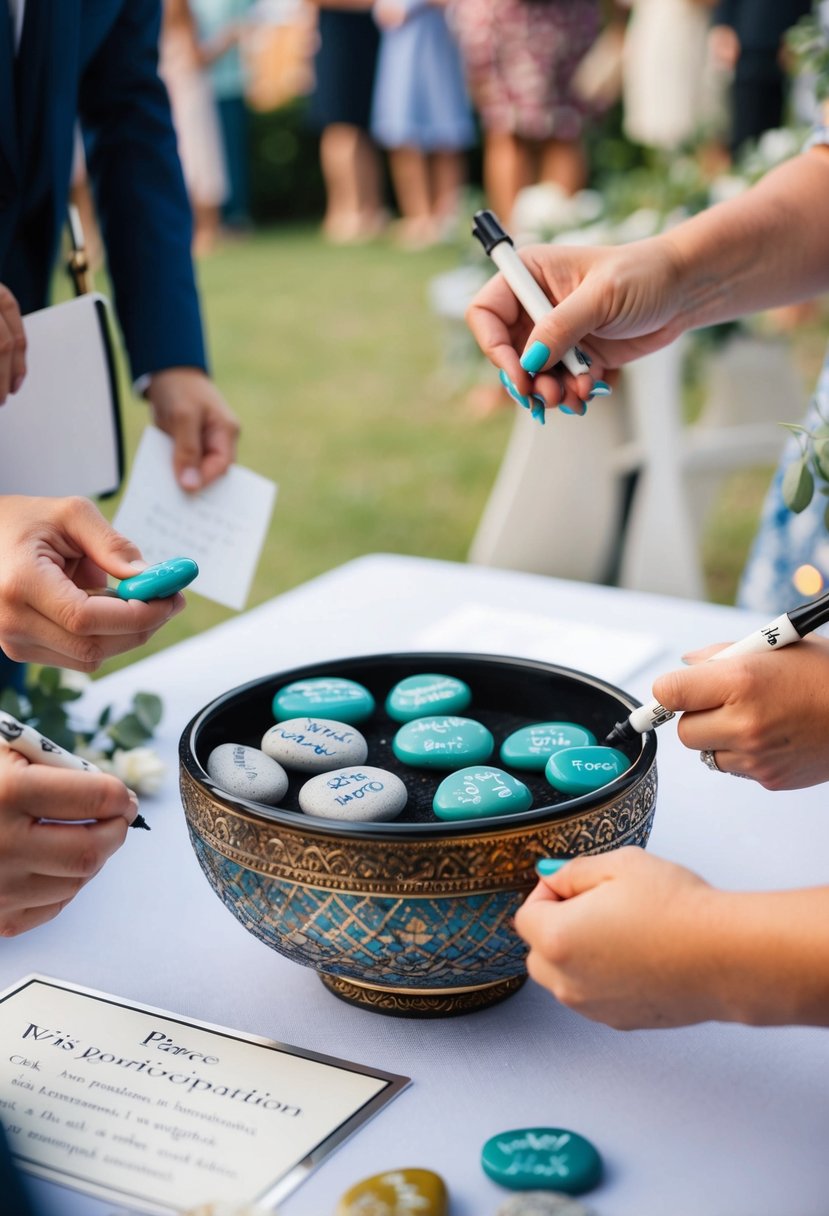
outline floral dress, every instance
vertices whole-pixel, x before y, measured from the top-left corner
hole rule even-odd
[[[589,108],[576,94],[572,86],[575,70],[600,31],[600,0],[453,0],[451,10],[473,102],[486,132],[506,133],[541,142],[552,138],[568,141],[578,140]]]

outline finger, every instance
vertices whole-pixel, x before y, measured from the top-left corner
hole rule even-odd
[[[68,879],[72,878],[87,881],[98,873],[105,863],[124,843],[130,825],[124,817],[118,816],[90,824],[52,823],[38,823],[33,825],[28,839],[36,861],[37,872],[46,876]],[[47,813],[50,817],[57,818],[50,806]]]
[[[10,876],[3,881],[2,899],[0,897],[0,914],[65,904],[71,900],[85,884],[86,879],[78,877],[67,878],[24,871]]]
[[[44,907],[38,907],[22,909],[6,913],[0,913],[0,938],[10,938],[21,935],[54,919],[63,909],[70,900],[67,900]]]
[[[71,821],[85,819],[104,821],[119,819],[131,824],[137,811],[137,803],[123,782],[111,774],[53,767],[43,764],[30,764],[7,747],[0,749],[0,761],[2,777],[2,794],[0,806],[7,815],[11,809],[17,816],[27,816],[42,829],[50,827],[36,822],[43,818]],[[56,824],[60,831],[64,824]]]
[[[701,662],[706,661],[727,647],[731,643],[716,643],[688,652],[682,655],[682,661],[688,665],[695,665]]]
[[[539,370],[550,367],[561,361],[565,353],[581,343],[585,337],[599,328],[603,318],[592,301],[588,291],[576,288],[572,293],[556,303],[554,309],[533,326],[526,340],[521,356],[522,365]],[[590,374],[584,374],[573,378],[574,387],[585,396],[591,391],[593,378]],[[527,261],[536,278],[541,278],[539,270],[533,268],[532,258],[528,256]],[[538,358],[546,350],[547,356],[539,367]]]
[[[12,379],[13,351],[14,347],[12,334],[4,317],[0,312],[0,405],[4,404],[8,398],[10,392]]]
[[[204,438],[204,451],[201,462],[202,481],[204,486],[211,484],[224,474],[235,460],[238,440],[239,428],[235,418],[223,418],[212,421],[205,429]]]
[[[139,548],[130,540],[114,529],[89,500],[79,497],[71,497],[48,503],[51,509],[58,507],[56,521],[59,531],[52,539],[56,555],[72,560],[92,562],[101,570],[121,580],[147,567]]]
[[[202,413],[200,409],[178,407],[176,404],[170,413],[168,424],[162,426],[170,435],[174,443],[173,466],[175,477],[182,489],[189,493],[199,490],[203,487],[202,460]]]
[[[726,661],[714,663],[705,663],[667,673],[657,678],[653,685],[653,694],[666,709],[677,711],[698,711],[717,708],[725,704],[733,686]]]
[[[683,714],[677,726],[677,732],[681,742],[688,749],[698,751],[708,750],[720,753],[724,751],[737,751],[747,754],[746,743],[749,724],[744,714],[723,712],[721,706],[711,711],[699,711]]]
[[[5,330],[0,333],[0,363],[5,363],[4,339],[7,333],[11,344],[8,356],[9,381],[5,392],[16,393],[20,387],[26,374],[26,355],[27,342],[19,307],[16,299],[6,287],[0,285],[0,316]]]
[[[615,880],[623,869],[640,863],[644,855],[642,849],[632,846],[622,848],[593,856],[582,856],[575,858],[555,874],[548,877],[543,880],[560,899],[567,900],[585,893],[605,882]]]
[[[561,898],[551,888],[548,882],[540,878],[535,888],[529,894],[524,901],[523,907],[539,902],[544,902],[557,901]]]

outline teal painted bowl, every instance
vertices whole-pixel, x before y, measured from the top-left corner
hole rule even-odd
[[[383,710],[388,691],[405,676],[435,672],[456,676],[471,686],[474,700],[466,712],[492,730],[497,748],[510,733],[535,721],[568,720],[585,725],[600,739],[639,703],[621,690],[583,673],[535,661],[496,656],[420,653],[367,656],[312,665],[268,676],[225,693],[209,704],[187,725],[180,742],[180,785],[191,843],[207,879],[224,904],[252,934],[291,960],[315,968],[326,987],[343,999],[375,1011],[404,1016],[445,1016],[487,1007],[517,991],[526,978],[525,947],[512,928],[513,915],[536,881],[533,867],[539,858],[603,852],[626,844],[646,845],[652,825],[656,795],[656,738],[652,731],[629,750],[630,770],[595,793],[574,797],[553,791],[541,773],[514,772],[534,794],[531,808],[521,813],[460,822],[437,821],[430,809],[435,790],[446,773],[405,767],[394,757],[390,743],[398,726]],[[409,788],[409,805],[398,820],[385,823],[339,823],[300,812],[296,794],[307,777],[295,775],[279,808],[226,794],[209,778],[205,763],[214,746],[227,741],[257,746],[272,721],[271,704],[276,691],[291,681],[326,675],[350,678],[368,687],[378,705],[373,717],[359,726],[369,745],[368,763],[398,773]]]

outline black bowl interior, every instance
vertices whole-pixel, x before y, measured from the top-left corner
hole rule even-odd
[[[570,721],[591,729],[600,744],[614,725],[640,703],[608,683],[580,672],[527,659],[456,653],[415,653],[366,656],[330,661],[271,675],[232,690],[215,700],[193,719],[182,736],[181,757],[184,768],[211,788],[218,789],[206,773],[206,762],[213,748],[229,741],[259,748],[264,733],[274,722],[271,704],[276,691],[293,681],[318,676],[337,676],[359,681],[373,694],[377,707],[371,718],[355,727],[365,736],[369,748],[366,763],[398,774],[409,790],[409,803],[397,821],[389,823],[342,823],[303,815],[296,797],[308,774],[290,774],[290,787],[279,808],[272,808],[218,791],[225,800],[278,821],[301,820],[333,834],[395,835],[406,832],[463,834],[563,814],[617,794],[640,777],[653,760],[656,746],[654,731],[632,745],[618,745],[633,763],[628,771],[596,793],[573,797],[552,789],[542,774],[515,770],[501,764],[499,753],[502,742],[515,730],[539,721]],[[462,715],[483,723],[495,737],[495,748],[488,763],[502,767],[526,784],[533,794],[532,808],[520,814],[449,823],[436,820],[432,810],[433,795],[448,772],[413,768],[398,761],[392,750],[392,739],[400,724],[390,719],[383,708],[387,694],[400,679],[425,672],[457,677],[471,686],[472,702]]]

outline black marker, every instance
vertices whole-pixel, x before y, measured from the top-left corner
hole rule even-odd
[[[800,640],[806,635],[829,621],[829,592],[818,599],[802,605],[776,618],[767,625],[715,654],[708,661],[727,659],[741,654],[758,653],[787,646]],[[607,745],[635,741],[639,735],[662,724],[675,716],[674,711],[668,710],[654,698],[650,703],[633,711],[627,719],[616,724],[605,741]]]

